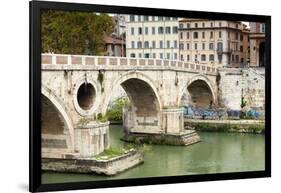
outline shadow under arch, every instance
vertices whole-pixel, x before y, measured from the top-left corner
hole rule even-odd
[[[184,85],[184,86],[179,95],[177,101],[177,103],[180,107],[182,100],[182,98],[186,92],[190,97],[189,102],[196,103],[196,106],[201,107],[208,107],[211,105],[217,105],[216,91],[215,93],[214,88],[214,87],[209,79],[203,75],[197,75],[193,77]]]
[[[151,79],[146,75],[140,72],[134,72],[136,71],[132,72],[129,72],[123,75],[115,81],[114,80],[114,85],[112,85],[111,90],[112,91],[104,104],[103,110],[101,110],[105,113],[107,108],[109,104],[109,102],[113,92],[120,86],[124,89],[130,100],[130,101],[136,105],[149,107],[148,106],[148,105],[138,103],[141,101],[146,102],[150,102],[151,105],[154,101],[154,107],[160,112],[162,108],[162,101],[160,96],[155,85]],[[142,96],[143,97],[148,98],[146,99],[141,100]]]
[[[43,105],[42,101],[43,102],[51,103],[57,112],[59,117],[61,117],[62,120],[64,124],[64,131],[63,135],[65,135],[67,139],[67,149],[70,151],[74,151],[74,129],[72,121],[66,110],[66,109],[61,101],[54,95],[50,89],[43,85],[42,84],[41,93],[42,98],[41,101],[41,105]],[[53,133],[54,137],[54,140],[56,137],[56,133]],[[42,109],[42,113],[41,117],[43,117],[43,107]],[[42,130],[42,135],[47,135],[43,133],[43,128]],[[57,134],[60,135],[60,133]]]

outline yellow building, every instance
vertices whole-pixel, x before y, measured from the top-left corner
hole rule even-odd
[[[178,60],[178,22],[177,18],[167,17],[150,16],[132,15],[127,16],[126,29],[126,57],[149,58],[167,59],[174,60]]]
[[[266,62],[265,53],[265,24],[263,23],[254,22],[250,22],[250,36],[249,34],[250,40],[250,66],[258,67],[262,67],[265,66],[265,60]]]
[[[179,45],[178,53],[180,60],[187,62],[193,63],[197,63],[209,65],[213,65],[219,67],[227,66],[228,67],[237,67],[244,66],[248,65],[249,61],[249,29],[247,29],[246,25],[241,22],[231,21],[224,21],[200,19],[183,19],[179,21],[178,37]]]

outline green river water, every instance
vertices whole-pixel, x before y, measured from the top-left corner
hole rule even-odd
[[[264,135],[250,134],[228,133],[206,132],[198,132],[201,137],[201,142],[190,146],[176,146],[152,145],[151,150],[145,153],[145,157],[144,164],[135,167],[115,176],[102,176],[91,174],[73,174],[67,173],[45,172],[42,175],[42,184],[51,183],[76,182],[87,181],[93,181],[109,179],[118,179],[137,178],[161,176],[186,175],[198,174],[231,172],[250,171],[264,170],[265,160],[265,140]],[[121,146],[125,143],[120,140],[122,133],[122,126],[110,125],[111,145],[114,146]]]

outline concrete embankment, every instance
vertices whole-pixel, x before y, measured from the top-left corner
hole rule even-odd
[[[185,117],[184,124],[186,129],[192,128],[193,129],[200,131],[208,131],[213,132],[211,131],[222,132],[230,132],[247,133],[264,134],[265,128],[265,124],[264,120],[210,120],[190,119],[186,119]]]
[[[80,173],[93,173],[105,175],[115,175],[138,165],[144,163],[144,156],[142,152],[136,151],[131,151],[126,154],[107,160],[99,160],[92,158],[67,159],[67,158],[62,159],[52,158],[42,158],[42,170],[49,171],[63,172]]]

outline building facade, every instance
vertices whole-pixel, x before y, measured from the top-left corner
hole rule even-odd
[[[264,23],[250,22],[250,36],[249,34],[250,42],[250,66],[257,67],[261,67],[265,66],[265,25]]]
[[[105,48],[104,55],[107,56],[113,56],[122,57],[126,57],[126,42],[123,37],[124,36],[118,37],[115,35],[105,36]]]
[[[133,15],[129,15],[127,18],[126,28],[127,26],[126,35],[126,49],[127,57],[148,58],[168,59],[173,60],[178,60],[178,18],[167,17],[149,16]]]
[[[249,29],[246,28],[246,25],[241,22],[229,21],[215,21],[203,19],[183,19],[179,21],[179,34],[178,32],[179,46],[178,53],[180,60],[187,62],[204,64],[209,65],[213,65],[219,67],[239,67],[243,66],[248,65],[249,61]]]
[[[118,14],[113,16],[114,24],[115,24],[114,27],[114,34],[118,37],[125,36],[126,28],[126,16],[128,15],[124,15]]]

